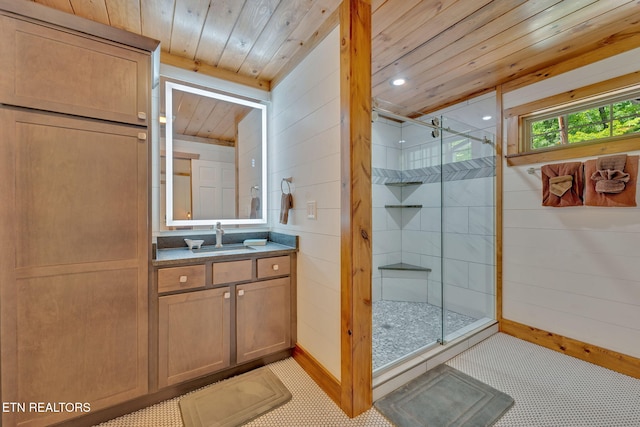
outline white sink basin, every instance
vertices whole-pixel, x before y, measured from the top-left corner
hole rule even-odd
[[[197,250],[196,248],[192,249],[192,252],[197,253],[209,252],[220,253],[225,253],[248,252],[256,250],[250,246],[245,246],[241,243],[236,244],[227,244],[220,247],[216,247],[212,245],[207,246],[203,246]]]

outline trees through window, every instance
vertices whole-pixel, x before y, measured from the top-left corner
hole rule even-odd
[[[543,114],[536,114],[525,118],[525,151],[531,151],[594,141],[602,141],[626,135],[640,133],[640,93],[636,93],[588,102],[583,102],[578,105],[557,109],[552,112]]]

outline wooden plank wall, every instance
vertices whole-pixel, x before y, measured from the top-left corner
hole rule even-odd
[[[635,234],[639,232],[636,207],[612,208],[577,207],[567,211],[540,206],[540,175],[536,170],[544,163],[557,163],[565,160],[583,161],[618,152],[638,155],[640,144],[637,138],[623,142],[578,146],[563,150],[509,157],[502,163],[503,191],[501,197],[505,207],[498,212],[504,221],[503,231],[502,268],[500,275],[502,314],[500,318],[500,331],[516,337],[633,377],[640,378],[638,311],[637,283],[640,272]],[[503,85],[501,91],[503,115],[507,125],[504,148],[517,147],[518,132],[517,121],[519,115],[541,108],[632,84],[637,81],[637,53],[629,52],[593,63],[587,63],[594,55],[585,55],[582,61],[571,61],[557,64],[548,70],[551,75],[538,75]],[[528,167],[534,167],[534,174],[527,174]]]

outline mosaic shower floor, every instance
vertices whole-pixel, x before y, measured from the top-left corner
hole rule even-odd
[[[429,344],[437,341],[441,335],[441,308],[427,303],[380,300],[373,302],[372,308],[373,314],[372,334],[373,360],[373,369],[375,370]],[[447,310],[446,315],[447,333],[452,333],[475,322],[477,319]]]

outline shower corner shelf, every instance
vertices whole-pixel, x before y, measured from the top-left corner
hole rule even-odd
[[[420,205],[415,205],[411,204],[413,205],[385,205],[385,208],[421,208],[424,206]]]
[[[386,186],[395,187],[401,187],[412,186],[421,185],[424,183],[420,181],[409,181],[407,182],[389,182],[385,183]]]
[[[429,268],[414,265],[400,262],[402,263],[396,263],[387,265],[379,266],[378,269],[381,270],[393,270],[414,271],[422,271],[429,272],[433,271]]]

